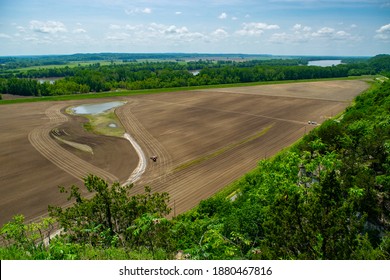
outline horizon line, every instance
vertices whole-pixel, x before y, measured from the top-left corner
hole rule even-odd
[[[22,54],[0,55],[0,57],[39,57],[62,56],[88,55],[189,55],[193,55],[200,56],[205,55],[209,56],[213,55],[218,56],[250,56],[287,57],[337,57],[335,58],[344,57],[371,57],[382,54],[370,55],[334,55],[320,54],[322,55],[314,54],[306,54],[302,55],[296,54],[278,54],[256,53],[243,53],[237,52],[227,53],[223,53],[191,52],[75,52],[77,53],[61,54],[62,53],[54,54]]]

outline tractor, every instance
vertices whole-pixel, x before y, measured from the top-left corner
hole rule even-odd
[[[156,162],[158,157],[156,156],[151,156],[150,159],[154,162]]]

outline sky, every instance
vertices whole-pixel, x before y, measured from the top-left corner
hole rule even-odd
[[[0,0],[0,56],[15,55],[37,55],[112,52],[139,53],[235,53],[285,55],[359,56],[373,56],[377,54],[390,53],[390,0],[157,0],[5,0]]]

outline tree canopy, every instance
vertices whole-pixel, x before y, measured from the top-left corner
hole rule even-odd
[[[131,90],[165,88],[196,86],[254,82],[330,78],[369,75],[389,72],[389,55],[379,55],[369,59],[349,59],[347,63],[327,67],[307,66],[309,59],[304,57],[299,58],[247,60],[242,61],[228,60],[220,60],[176,61],[135,61],[119,63],[102,64],[93,60],[90,64],[77,65],[73,67],[66,66],[56,67],[43,67],[47,58],[42,58],[43,66],[25,70],[0,70],[0,93],[5,93],[28,96],[42,96],[65,95],[92,92],[101,92],[119,90]],[[57,78],[52,81],[38,80],[43,78]],[[195,69],[197,74],[192,73]]]

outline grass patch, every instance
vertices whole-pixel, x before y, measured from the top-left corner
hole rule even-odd
[[[88,132],[96,134],[117,137],[122,137],[126,130],[124,129],[115,113],[115,109],[118,107],[114,107],[99,114],[83,114],[82,116],[88,119],[88,122],[83,124],[83,128]],[[73,110],[74,106],[66,108],[66,113],[71,115],[75,114]]]
[[[122,137],[125,132],[124,128],[123,128],[118,119],[115,113],[115,108],[100,114],[84,115],[90,121],[84,125],[85,130],[97,134],[117,137]]]
[[[216,157],[222,154],[239,146],[243,145],[260,137],[266,134],[273,125],[272,123],[271,125],[265,128],[261,131],[240,141],[233,143],[232,143],[213,152],[184,163],[175,168],[174,171],[175,172],[182,170],[187,168],[201,163],[205,161]]]

